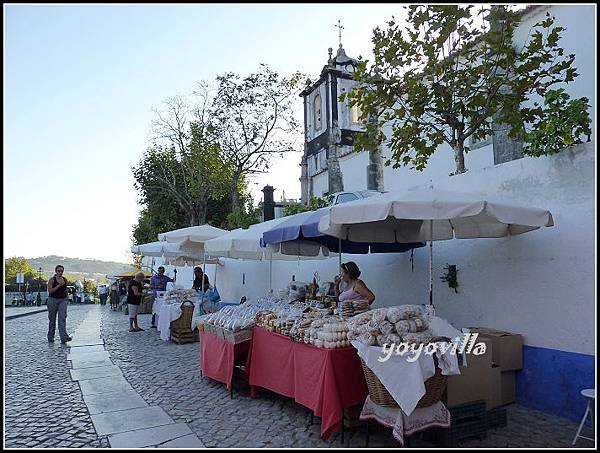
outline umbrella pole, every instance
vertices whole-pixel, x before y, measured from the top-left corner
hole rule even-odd
[[[342,256],[341,251],[342,253],[342,248],[341,244],[342,240],[340,236],[338,243],[338,248],[339,262],[338,273],[340,272],[342,261]]]
[[[272,291],[272,254],[270,254],[269,257],[269,287],[271,293]]]
[[[429,295],[429,299],[430,305],[433,305],[433,277],[432,272],[433,250],[432,246],[433,238],[432,240],[433,234],[433,220],[430,220],[430,232],[429,255],[429,266],[430,280]]]
[[[203,294],[205,291],[204,281],[204,276],[206,272],[206,252],[204,252],[203,257],[203,271],[202,284],[202,288]]]
[[[216,289],[217,273],[219,263],[219,259],[217,257],[217,261],[215,265],[215,269],[214,282],[214,286]]]

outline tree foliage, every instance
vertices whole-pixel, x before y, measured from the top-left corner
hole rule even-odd
[[[263,64],[257,72],[244,77],[232,72],[217,76],[218,87],[210,111],[213,129],[225,160],[231,168],[234,183],[231,194],[232,200],[232,207],[234,211],[241,206],[241,198],[237,183],[241,178],[268,171],[271,158],[276,155],[281,156],[285,153],[295,151],[294,146],[299,127],[294,114],[293,105],[300,86],[301,75],[297,73],[288,78],[281,76]]]
[[[315,197],[311,197],[309,202],[305,204],[297,204],[285,206],[283,210],[284,216],[292,215],[297,214],[302,212],[313,211],[323,207],[330,206],[332,202],[332,198],[333,197],[329,196],[325,198]]]
[[[201,102],[192,108],[180,97],[168,99],[164,111],[155,110],[156,118],[152,125],[155,142],[148,148],[137,166],[132,169],[134,177],[134,185],[140,195],[139,200],[143,207],[133,231],[133,239],[137,244],[155,241],[158,233],[184,227],[210,223],[223,223],[227,214],[221,210],[227,207],[232,182],[231,169],[224,160],[218,144],[213,140],[207,120],[205,103]],[[245,181],[242,179],[238,183],[243,191]],[[210,206],[218,206],[222,209],[210,210]]]
[[[16,278],[18,273],[24,273],[25,282],[32,282],[37,281],[38,277],[37,271],[33,268],[27,259],[23,257],[11,257],[5,260],[5,283],[16,283]]]
[[[500,6],[487,5],[478,9],[471,5],[407,5],[407,25],[403,28],[392,18],[385,30],[376,27],[373,34],[374,62],[361,61],[354,76],[360,86],[349,93],[350,105],[358,105],[366,118],[378,118],[380,122],[365,121],[366,132],[357,139],[356,150],[372,150],[384,142],[389,145],[392,154],[385,164],[423,170],[437,147],[443,143],[449,144],[454,152],[457,173],[465,172],[464,153],[468,152],[467,138],[481,139],[492,134],[492,117],[510,128],[509,137],[525,139],[524,151],[539,155],[555,153],[560,146],[581,142],[580,134],[589,134],[588,103],[586,97],[571,101],[563,90],[560,95],[550,89],[553,85],[572,82],[577,75],[574,65],[575,54],[565,55],[559,43],[564,27],[554,26],[554,18],[547,14],[546,18],[534,25],[524,47],[516,50],[513,44],[514,31],[519,21],[519,14]],[[548,108],[560,99],[561,107],[571,112],[569,127],[554,130],[548,126],[551,118],[539,104],[542,95]],[[392,130],[386,135],[382,129],[386,124]],[[527,143],[535,140],[533,148]]]

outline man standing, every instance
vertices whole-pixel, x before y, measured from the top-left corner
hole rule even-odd
[[[104,306],[105,304],[106,306],[106,302],[108,294],[108,290],[106,285],[99,285],[98,291],[100,300],[100,304]]]
[[[168,282],[176,282],[176,272],[174,278],[172,279],[164,274],[165,269],[162,265],[158,269],[158,273],[150,278],[150,289],[152,290],[152,294],[155,299],[157,296],[157,291],[166,291],[166,287]],[[151,328],[156,328],[155,320],[156,316],[153,312],[151,324],[152,322]]]

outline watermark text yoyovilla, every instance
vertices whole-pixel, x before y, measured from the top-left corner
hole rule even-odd
[[[409,362],[416,362],[423,352],[427,355],[432,355],[438,351],[442,354],[448,353],[455,354],[463,354],[464,353],[477,355],[481,355],[485,354],[487,348],[485,342],[476,343],[478,335],[478,333],[465,333],[462,339],[456,336],[451,342],[431,342],[427,344],[419,344],[402,342],[398,344],[393,343],[389,344],[385,343],[382,347],[382,357],[378,357],[378,362],[386,362],[393,354],[403,356],[408,355],[406,359]]]

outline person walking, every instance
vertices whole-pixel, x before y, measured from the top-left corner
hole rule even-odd
[[[104,306],[108,297],[108,289],[106,285],[102,284],[103,285],[99,285],[98,292],[100,301],[100,305]]]
[[[67,279],[63,277],[64,269],[62,265],[55,266],[55,274],[50,279],[47,284],[47,288],[49,296],[47,301],[49,323],[48,336],[48,342],[53,343],[54,339],[56,327],[56,319],[58,315],[58,327],[62,345],[73,339],[67,332],[66,325],[68,298],[67,289]]]
[[[33,304],[33,297],[32,293],[28,292],[26,294],[26,305],[28,306],[32,306]]]
[[[115,310],[115,312],[118,308],[119,302],[119,293],[118,286],[116,282],[113,282],[110,288],[110,295],[109,293],[111,310]]]
[[[139,272],[129,284],[127,298],[128,310],[130,327],[129,332],[143,331],[144,329],[140,328],[138,324],[137,317],[138,310],[142,300],[143,281],[145,276],[143,272]]]
[[[41,306],[42,302],[42,300],[40,292],[38,292],[36,298],[36,302],[37,306]]]

